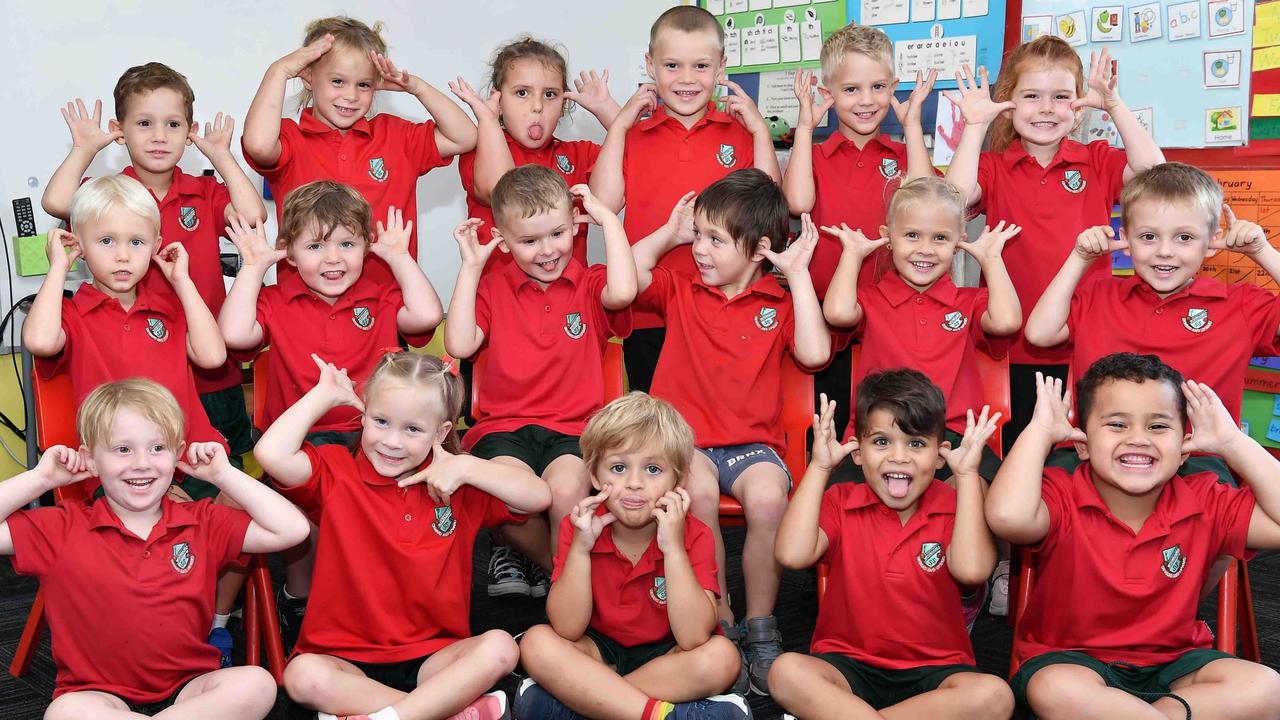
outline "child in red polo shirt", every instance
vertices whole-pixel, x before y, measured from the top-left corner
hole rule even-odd
[[[546,607],[550,624],[533,627],[521,639],[522,664],[531,677],[522,684],[515,699],[515,715],[522,720],[589,718],[661,720],[750,718],[750,710],[742,696],[709,696],[725,691],[737,677],[741,663],[735,646],[716,632],[718,587],[714,544],[707,526],[687,514],[691,499],[683,486],[694,454],[693,431],[670,403],[635,391],[610,403],[590,420],[582,434],[582,447],[597,494],[576,505],[561,524],[554,582]]]
[[[958,187],[974,212],[985,213],[988,225],[1001,221],[1020,225],[1026,231],[1010,242],[1005,255],[1022,308],[1032,309],[1072,249],[1075,236],[1085,228],[1107,223],[1124,182],[1138,172],[1164,161],[1160,148],[1119,97],[1117,67],[1106,51],[1092,55],[1087,83],[1077,51],[1060,38],[1045,35],[1017,47],[1004,59],[992,99],[983,67],[976,83],[968,68],[956,77],[960,90],[954,94],[966,124],[946,178]],[[1036,348],[1019,337],[1011,347],[1012,416],[1003,433],[1006,452],[1031,415],[1035,371],[1066,377],[1067,351]],[[1084,145],[1068,138],[1086,108],[1095,108],[1110,114],[1126,149],[1112,148],[1103,140]],[[1097,263],[1091,271],[1098,277],[1109,274],[1109,263]],[[979,152],[989,127],[991,131],[991,152]]]
[[[441,304],[433,287],[409,252],[413,221],[405,222],[398,208],[389,208],[385,227],[379,219],[375,244],[370,206],[353,188],[330,181],[319,181],[299,187],[286,198],[275,249],[268,245],[262,224],[252,228],[237,220],[226,231],[241,253],[243,262],[218,321],[231,349],[254,352],[270,344],[271,350],[263,415],[254,420],[265,429],[317,382],[320,374],[309,356],[322,353],[344,368],[356,383],[365,382],[387,347],[397,347],[401,335],[414,345],[424,345],[442,318]],[[288,558],[280,605],[287,639],[296,638],[310,583],[311,558],[302,547],[297,556]],[[314,421],[307,439],[314,444],[353,444],[360,429],[360,415],[353,408],[337,407]],[[395,284],[375,284],[364,272],[368,254],[381,258],[394,274]],[[266,270],[283,258],[295,272],[281,274],[277,285],[262,287]]]
[[[725,78],[724,29],[709,11],[689,4],[668,9],[653,23],[645,64],[654,84],[642,84],[611,124],[591,179],[591,189],[614,213],[626,208],[624,227],[632,244],[663,227],[673,206],[687,192],[698,191],[735,170],[755,167],[776,181],[781,178],[770,132],[753,101],[737,84]],[[650,313],[637,313],[635,330],[623,346],[630,388],[649,391],[665,334],[661,319]],[[687,253],[677,252],[662,258],[662,264],[692,278],[697,272]],[[722,110],[717,109],[714,93],[718,81],[732,89]],[[652,114],[640,120],[646,110]]]
[[[281,215],[285,199],[296,187],[325,178],[352,186],[368,200],[376,217],[384,217],[391,207],[400,208],[408,219],[416,219],[416,190],[418,178],[434,168],[449,165],[453,156],[475,148],[477,129],[465,112],[445,95],[419,77],[397,67],[386,57],[387,47],[381,35],[381,23],[372,28],[360,21],[340,15],[309,22],[302,47],[270,65],[248,112],[242,142],[246,162],[269,182]],[[433,119],[418,124],[385,112],[368,118],[376,91],[406,92],[417,98]],[[302,108],[299,120],[281,119],[288,80],[301,77],[304,88],[298,101]],[[395,274],[378,259],[369,268],[371,281],[390,285]],[[409,256],[417,259],[417,234],[409,233]]]
[[[68,156],[51,177],[41,201],[46,212],[69,222],[71,199],[96,155],[113,142],[125,144],[131,163],[122,172],[140,181],[152,193],[161,212],[160,246],[180,241],[190,256],[189,275],[215,319],[225,299],[219,237],[223,227],[237,214],[255,223],[265,220],[266,211],[261,198],[230,151],[235,120],[220,113],[200,131],[200,124],[193,121],[194,93],[185,77],[164,64],[153,62],[129,68],[117,81],[114,91],[116,118],[108,121],[108,133],[101,130],[101,101],[96,102],[91,116],[80,99],[61,111],[71,131],[73,146]],[[228,441],[231,463],[243,468],[243,455],[252,449],[251,428],[246,410],[240,363],[231,358],[215,369],[194,368],[195,384],[210,422]],[[225,181],[225,185],[213,176],[187,176],[178,165],[187,145],[194,145]]]
[[[1030,315],[1024,332],[1029,343],[1051,348],[1071,341],[1070,362],[1079,373],[1103,356],[1118,351],[1155,354],[1185,375],[1212,386],[1238,421],[1246,371],[1250,357],[1280,355],[1280,302],[1275,293],[1250,283],[1229,284],[1198,274],[1204,259],[1223,250],[1245,254],[1271,277],[1280,277],[1280,253],[1269,244],[1261,227],[1251,222],[1236,219],[1224,202],[1220,183],[1200,169],[1180,163],[1165,163],[1149,169],[1128,180],[1120,196],[1123,222],[1118,240],[1109,224],[1090,228],[1079,235],[1076,245]],[[1119,249],[1133,258],[1134,276],[1090,278],[1096,259]],[[1231,475],[1220,457],[1200,455],[1190,457],[1181,474],[1210,471],[1229,481]],[[1071,448],[1056,450],[1049,463],[1071,470],[1079,460]],[[1222,210],[1231,224],[1225,230],[1219,225]]]
[[[484,361],[473,411],[476,419],[464,437],[464,448],[478,457],[526,468],[546,480],[553,498],[546,522],[540,516],[496,533],[487,586],[490,595],[545,595],[550,584],[542,568],[551,569],[556,532],[569,510],[589,494],[590,486],[577,438],[590,416],[604,404],[603,352],[611,336],[627,337],[631,323],[629,307],[637,292],[635,263],[620,220],[581,185],[569,188],[559,173],[541,165],[525,165],[508,171],[492,190],[495,225],[489,242],[481,245],[477,236],[483,221],[473,217],[454,230],[462,260],[445,327],[445,348],[454,357]],[[586,268],[573,254],[575,220],[573,206],[576,196],[603,230],[607,263]],[[481,277],[496,247],[513,259],[507,266]],[[512,544],[529,559],[511,552]]]
[[[751,684],[760,692],[767,691],[768,666],[782,649],[773,610],[782,571],[773,557],[773,537],[787,501],[790,478],[780,456],[785,441],[779,423],[782,404],[781,372],[786,361],[810,370],[823,367],[831,356],[831,339],[807,269],[817,238],[817,229],[805,214],[801,235],[784,250],[791,220],[781,189],[763,170],[739,170],[712,184],[693,201],[691,193],[682,198],[663,227],[634,247],[641,291],[638,304],[662,316],[669,330],[654,378],[653,394],[671,401],[692,425],[699,453],[695,457],[687,485],[695,516],[713,529],[720,566],[720,615],[730,636],[743,638]],[[742,552],[746,593],[744,622],[735,629],[727,598],[718,510],[720,493],[733,495],[743,506],[748,531]],[[689,242],[698,274],[695,279],[658,264],[658,258]],[[767,269],[776,269],[788,281],[789,293]]]
[[[1031,546],[1036,554],[1036,582],[1016,632],[1014,663],[1022,663],[1011,681],[1017,697],[1039,718],[1118,717],[1231,717],[1272,718],[1280,716],[1280,677],[1274,670],[1215,650],[1209,628],[1195,617],[1203,586],[1220,554],[1243,559],[1254,550],[1280,548],[1280,464],[1244,433],[1208,385],[1188,380],[1154,355],[1115,353],[1094,363],[1077,384],[1080,430],[1069,421],[1070,394],[1056,378],[1040,378],[1034,417],[1004,462],[986,497],[986,516],[994,532],[1012,543]],[[1233,488],[1209,473],[1182,476],[1177,470],[1189,452],[1219,453],[1249,487]],[[1055,443],[1072,441],[1086,462],[1071,473],[1044,464]]]
[[[285,412],[264,434],[254,451],[262,466],[294,502],[320,520],[312,597],[297,645],[285,672],[285,688],[293,700],[330,718],[337,715],[383,720],[498,720],[506,715],[506,699],[501,692],[480,696],[515,667],[519,650],[510,635],[498,629],[471,638],[469,626],[472,553],[480,528],[519,520],[520,515],[543,512],[551,501],[548,487],[529,471],[460,454],[454,424],[461,408],[462,385],[439,358],[398,350],[385,355],[359,395],[347,373],[313,356],[321,374],[317,385]],[[355,451],[334,444],[318,447],[304,441],[308,431],[321,417],[341,406],[362,412],[362,431]]]
[[[556,170],[570,187],[588,182],[601,146],[589,140],[563,141],[553,135],[570,101],[590,112],[607,131],[620,108],[609,94],[607,70],[600,74],[583,70],[570,91],[566,58],[555,47],[524,35],[498,49],[491,62],[490,96],[482,100],[466,82],[459,80],[459,97],[468,103],[477,117],[477,148],[459,156],[459,172],[467,200],[468,217],[482,220],[479,232],[486,238],[495,225],[491,197],[497,181],[510,169],[531,163]],[[584,223],[573,234],[573,255],[584,267],[587,263],[587,228]],[[504,252],[491,255],[486,271],[510,265],[511,257]]]
[[[1014,700],[1004,680],[977,669],[961,605],[962,591],[985,582],[996,562],[996,545],[983,517],[983,482],[978,473],[982,454],[999,416],[968,410],[963,438],[956,446],[944,438],[949,406],[939,387],[917,370],[897,369],[868,375],[858,386],[855,415],[856,438],[842,445],[834,424],[834,403],[822,398],[820,417],[815,414],[813,455],[777,533],[776,555],[785,567],[802,570],[822,561],[831,567],[827,589],[821,601],[810,654],[784,653],[773,665],[769,679],[774,699],[795,716],[806,718],[866,717],[1010,718]],[[832,470],[849,454],[864,468],[866,483],[841,483],[825,489]],[[935,477],[945,463],[953,471],[954,489]]]
[[[264,718],[275,703],[276,689],[269,673],[256,666],[219,668],[219,652],[204,642],[219,572],[242,554],[274,552],[297,543],[308,531],[303,514],[277,494],[232,466],[219,443],[191,443],[184,455],[184,415],[172,393],[151,380],[134,378],[98,386],[78,409],[79,452],[61,445],[47,449],[35,468],[0,484],[0,555],[11,555],[15,572],[39,578],[52,637],[53,657],[58,669],[53,701],[43,717],[50,719],[147,717],[173,707],[165,716]],[[202,501],[177,503],[166,495],[176,469],[218,487],[244,510]],[[105,496],[91,504],[71,502],[34,510],[21,509],[53,489],[81,482],[100,482]]]

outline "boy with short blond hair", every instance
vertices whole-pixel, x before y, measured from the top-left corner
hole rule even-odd
[[[714,544],[707,526],[686,515],[691,499],[683,487],[694,453],[693,431],[671,404],[636,391],[608,404],[584,428],[580,441],[596,494],[576,505],[561,523],[554,584],[546,602],[550,624],[530,628],[521,641],[522,660],[531,677],[521,685],[515,701],[515,716],[529,720],[582,717],[653,720],[693,718],[734,720],[750,717],[750,710],[742,696],[719,696],[738,676],[740,661],[736,647],[715,632],[717,582]]]
[[[676,6],[666,11],[652,24],[646,66],[653,83],[643,83],[614,119],[595,165],[590,184],[592,190],[613,213],[626,208],[624,228],[632,245],[663,225],[673,205],[687,192],[700,190],[733,171],[753,167],[764,171],[776,181],[781,177],[768,126],[743,88],[725,77],[724,29],[711,13],[697,6]],[[653,313],[637,312],[633,334],[623,345],[630,387],[648,391],[664,338],[662,322]],[[697,273],[686,254],[675,253],[662,258],[662,264],[690,277]],[[723,110],[717,109],[714,86],[721,82],[731,89]]]
[[[463,439],[464,448],[478,457],[525,467],[548,482],[553,498],[546,522],[539,516],[521,525],[505,525],[496,535],[487,584],[490,595],[545,595],[550,585],[543,569],[550,570],[561,520],[591,491],[577,438],[590,417],[604,404],[603,353],[611,336],[625,337],[631,332],[631,303],[637,293],[635,263],[621,221],[582,184],[570,188],[557,172],[541,165],[525,165],[508,171],[495,185],[491,198],[495,224],[490,241],[481,244],[477,236],[481,220],[468,218],[454,231],[462,259],[445,329],[445,349],[454,357],[484,361],[475,380],[479,387],[472,410],[476,420]],[[607,263],[586,267],[572,255],[577,221],[572,203],[579,197],[591,219],[603,227]],[[513,259],[499,271],[483,275],[483,269],[496,248]],[[528,558],[512,552],[508,542]]]

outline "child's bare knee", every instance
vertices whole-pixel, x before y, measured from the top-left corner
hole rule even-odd
[[[700,656],[696,674],[707,678],[713,682],[717,692],[729,687],[738,677],[741,660],[739,652],[733,643],[722,635],[712,635],[709,640],[696,650]]]
[[[769,670],[768,677],[768,685],[771,695],[780,700],[785,700],[789,693],[806,677],[813,677],[812,673],[805,673],[801,659],[805,656],[795,653],[784,653],[775,659]]]
[[[973,716],[979,716],[996,720],[1008,720],[1014,711],[1015,702],[1011,688],[1004,680],[996,676],[974,673],[964,684],[966,704],[973,712]]]
[[[284,673],[284,686],[289,697],[296,702],[314,706],[327,695],[328,688],[332,686],[331,678],[335,671],[325,659],[315,655],[304,654],[296,657],[286,665]]]
[[[490,667],[496,678],[507,674],[514,670],[519,659],[519,648],[513,637],[505,631],[495,629],[486,632],[480,636],[480,643],[476,650],[491,663]]]
[[[1263,718],[1273,718],[1280,717],[1280,675],[1272,668],[1254,663],[1248,663],[1248,671],[1236,674],[1232,695],[1238,698],[1243,706],[1250,709],[1248,717]]]

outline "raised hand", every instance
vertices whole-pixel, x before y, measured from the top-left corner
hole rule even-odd
[[[813,442],[810,463],[829,473],[835,469],[843,459],[860,447],[856,437],[843,444],[839,441],[839,434],[834,424],[834,417],[836,402],[828,399],[826,393],[820,393],[819,412],[813,415]]]
[[[412,220],[406,222],[403,218],[402,211],[394,206],[388,206],[385,228],[382,221],[377,221],[377,242],[370,245],[370,252],[388,262],[395,256],[409,254],[410,240],[413,228]]]
[[[467,456],[448,453],[438,441],[433,447],[430,465],[422,470],[398,481],[397,485],[402,488],[425,482],[429,497],[437,504],[447,505],[451,504],[451,496],[467,482]]]
[[[905,103],[898,101],[896,96],[890,95],[890,102],[896,116],[904,127],[917,127],[921,125],[922,106],[931,93],[937,78],[937,70],[931,68],[926,76],[923,72],[917,72],[915,86]]]
[[[575,533],[573,541],[581,549],[589,552],[594,546],[604,528],[615,521],[615,516],[609,512],[597,514],[596,510],[609,496],[609,491],[605,489],[595,495],[583,499],[579,504],[574,506],[570,513],[571,523],[575,529]]]
[[[994,434],[1001,414],[997,413],[989,416],[989,407],[984,405],[976,419],[972,409],[967,411],[966,427],[960,446],[952,448],[940,448],[940,452],[950,467],[953,475],[977,475],[980,467],[983,450],[989,438]]]
[[[349,377],[345,369],[339,369],[334,365],[323,360],[317,355],[313,353],[310,357],[319,369],[320,375],[314,389],[322,392],[333,402],[334,406],[350,406],[363,413],[365,409],[363,402],[356,391],[354,382]]]
[[[93,114],[89,113],[82,99],[77,98],[74,102],[69,102],[60,112],[67,124],[73,140],[73,147],[88,150],[95,154],[112,143],[123,138],[124,134],[122,129],[104,131],[102,127],[102,100],[95,100]]]
[[[820,230],[834,236],[841,242],[843,253],[856,255],[860,260],[864,260],[877,250],[890,242],[888,238],[869,239],[859,230],[850,228],[847,224],[841,223],[840,227],[830,226],[822,226]]]
[[[802,230],[782,253],[776,253],[767,248],[760,249],[761,254],[780,272],[790,279],[796,273],[807,272],[811,260],[817,245],[819,233],[816,226],[812,221],[808,213],[802,213],[801,218]]]
[[[1227,220],[1228,226],[1221,242],[1221,248],[1231,251],[1242,253],[1248,256],[1253,257],[1270,248],[1265,232],[1261,226],[1253,222],[1237,218],[1229,206],[1224,202],[1223,211]]]
[[[1183,441],[1182,453],[1198,452],[1221,455],[1228,445],[1244,436],[1239,426],[1214,391],[1209,385],[1193,381],[1183,381],[1182,390],[1186,400],[1187,415],[1192,427],[1192,434]]]
[[[997,118],[1002,111],[1014,109],[1015,105],[1012,101],[994,102],[991,97],[986,68],[979,66],[978,78],[975,79],[969,66],[965,64],[962,72],[956,72],[957,91],[947,91],[947,95],[960,110],[967,124],[988,124]]]
[[[642,83],[623,106],[614,120],[614,125],[623,130],[631,128],[644,114],[653,112],[658,107],[658,98],[655,85],[651,83]]]
[[[981,235],[975,241],[963,241],[959,245],[968,253],[983,267],[989,262],[1000,258],[1007,241],[1020,233],[1022,227],[1011,223],[1006,226],[1005,221],[1000,221],[994,229],[986,225]]]
[[[500,93],[496,88],[492,91],[487,99],[482,99],[474,88],[463,77],[459,76],[447,84],[452,93],[467,104],[472,110],[478,121],[482,119],[498,120],[500,113]]]
[[[762,131],[768,132],[767,126],[758,108],[755,103],[739,84],[725,77],[722,82],[729,88],[730,93],[725,99],[725,111],[749,132],[753,134]]]
[[[1125,241],[1116,239],[1116,234],[1110,224],[1088,228],[1078,236],[1074,250],[1077,256],[1088,262],[1110,254],[1114,250],[1128,250],[1129,244]]]
[[[231,152],[231,144],[234,133],[235,121],[229,114],[225,115],[219,111],[213,121],[205,123],[202,136],[198,122],[192,124],[189,135],[189,139],[204,156],[211,159],[215,156],[229,156]]]
[[[179,459],[177,466],[181,471],[188,475],[217,486],[224,473],[232,467],[227,456],[226,451],[220,443],[214,442],[198,442],[189,444],[186,461]]]
[[[823,100],[821,104],[815,107],[813,93],[816,76],[811,70],[797,70],[793,80],[793,89],[796,97],[799,102],[797,129],[801,128],[814,129],[834,104],[834,99],[826,88],[819,86],[817,89]]]
[[[478,269],[484,267],[500,242],[499,238],[494,238],[487,243],[481,244],[478,238],[478,230],[484,222],[477,218],[469,218],[454,228],[453,235],[459,247],[460,258],[463,266]]]
[[[66,486],[93,476],[88,467],[88,457],[71,448],[61,445],[55,445],[46,450],[41,456],[37,465],[36,469],[50,489]]]
[[[243,216],[236,214],[231,220],[231,225],[225,228],[226,235],[233,243],[239,252],[243,267],[260,266],[269,267],[287,256],[287,250],[273,248],[267,241],[263,222],[253,227]]]
[[[417,85],[422,81],[404,69],[398,69],[388,57],[375,51],[370,51],[370,56],[380,75],[380,79],[377,88],[378,90],[414,93],[418,89]]]
[[[667,227],[673,234],[678,244],[689,244],[693,242],[696,233],[694,223],[694,208],[697,195],[697,191],[690,191],[681,197],[673,208],[667,223]]]
[[[166,279],[172,286],[183,280],[189,279],[189,256],[181,242],[175,242],[157,248],[152,257],[152,262],[158,266]]]
[[[593,194],[587,184],[577,184],[570,188],[571,194],[580,200],[584,209],[590,217],[586,218],[579,217],[574,220],[580,222],[587,220],[599,225],[608,217],[615,217],[617,216]]]
[[[653,516],[657,522],[657,540],[659,548],[664,554],[684,550],[685,519],[691,502],[688,492],[682,487],[677,486],[656,501]]]
[[[1086,95],[1071,102],[1071,109],[1078,110],[1087,107],[1105,110],[1110,110],[1119,100],[1118,89],[1118,61],[1110,57],[1108,49],[1104,48],[1101,53],[1091,52],[1090,59],[1090,69],[1087,84],[1088,89]]]
[[[287,78],[296,78],[308,67],[325,54],[334,46],[334,36],[330,34],[326,35],[301,48],[297,49],[276,61],[275,65],[284,73]]]
[[[1071,391],[1063,389],[1063,380],[1036,372],[1037,396],[1032,418],[1030,423],[1046,433],[1050,441],[1054,444],[1065,441],[1084,442],[1086,437],[1083,431],[1073,426],[1070,421]]]
[[[50,264],[50,272],[58,271],[65,274],[76,260],[82,256],[82,249],[76,236],[60,228],[54,228],[47,233],[46,244],[46,254]]]
[[[579,78],[573,80],[574,90],[567,90],[564,94],[565,98],[576,103],[595,115],[607,107],[612,99],[608,87],[609,72],[607,69],[600,73],[593,70],[580,72]]]

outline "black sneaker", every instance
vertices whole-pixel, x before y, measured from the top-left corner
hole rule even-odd
[[[731,641],[738,650],[740,655],[740,669],[737,679],[729,690],[729,694],[740,695],[745,695],[750,689],[748,670],[749,662],[740,638],[742,634],[739,626],[720,620],[720,626],[726,638]]]
[[[526,577],[530,591],[530,596],[534,598],[543,598],[548,594],[550,586],[550,578],[544,569],[537,563],[526,557]]]
[[[229,631],[226,627],[216,627],[211,630],[207,642],[212,646],[218,649],[220,656],[220,667],[225,668],[232,667],[233,663],[232,655],[233,645],[233,639]]]
[[[276,594],[276,601],[285,657],[290,655],[299,637],[307,604],[307,598],[289,598],[285,596],[283,586]]]
[[[530,596],[531,589],[524,570],[525,561],[521,556],[509,547],[495,545],[492,550],[488,573],[487,592],[490,597],[517,596]]]
[[[751,709],[743,696],[730,694],[711,697],[701,700],[676,704],[670,717],[676,720],[751,720],[752,716]]]
[[[750,659],[748,670],[752,691],[762,695],[768,695],[768,673],[774,661],[783,651],[781,642],[782,638],[777,626],[776,617],[772,615],[745,619],[746,634],[744,643],[747,655]]]

